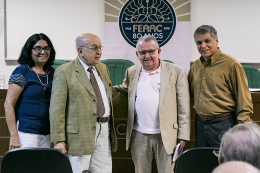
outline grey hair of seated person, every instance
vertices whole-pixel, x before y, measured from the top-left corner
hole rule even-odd
[[[245,123],[243,124],[239,124],[235,126],[225,133],[222,138],[220,146],[220,156],[219,161],[220,163],[224,163],[230,161],[243,161],[248,163],[254,166],[259,169],[260,169],[260,128],[257,124],[253,123]]]
[[[218,38],[216,29],[212,26],[208,25],[203,25],[199,27],[195,30],[194,35],[194,39],[199,35],[203,35],[209,33],[211,33],[209,34],[213,37],[212,38],[216,39]]]
[[[220,165],[216,168],[214,170],[212,173],[260,173],[260,171],[256,168],[250,164],[245,162],[237,161],[231,161]]]
[[[136,51],[139,51],[139,47],[140,43],[144,41],[144,42],[148,42],[152,40],[155,42],[156,48],[159,48],[159,45],[155,37],[151,35],[145,35],[141,37],[140,37],[137,42],[136,47]]]

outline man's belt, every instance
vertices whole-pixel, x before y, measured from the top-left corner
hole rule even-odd
[[[202,115],[198,114],[198,115],[200,118],[200,119],[204,121],[211,120],[219,118],[226,116],[230,116],[228,115],[232,116],[234,112],[228,112],[230,113],[226,113],[218,115]]]
[[[97,122],[99,122],[104,123],[109,121],[110,119],[110,117],[97,117]]]

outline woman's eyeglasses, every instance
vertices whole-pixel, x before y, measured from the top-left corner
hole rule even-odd
[[[43,49],[44,51],[45,52],[50,52],[51,51],[51,47],[47,46],[42,48],[43,47],[36,46],[38,47],[34,47],[33,50],[38,53],[42,52]]]

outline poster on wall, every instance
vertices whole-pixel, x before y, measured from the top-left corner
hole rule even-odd
[[[139,37],[149,34],[155,36],[162,51],[159,58],[163,60],[168,60],[180,66],[185,69],[186,73],[188,72],[190,65],[190,0],[113,0],[105,0],[105,45],[105,59],[124,59],[129,60],[136,64],[140,63],[139,62],[135,54],[136,50],[136,44]]]

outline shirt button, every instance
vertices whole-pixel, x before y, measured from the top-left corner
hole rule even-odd
[[[201,100],[198,101],[201,102]]]
[[[96,102],[95,98],[94,100],[93,98],[93,102]]]
[[[205,80],[205,78],[202,79]]]
[[[93,116],[96,116],[96,113],[93,113]]]
[[[96,128],[96,126],[93,126],[92,129],[95,130]]]

